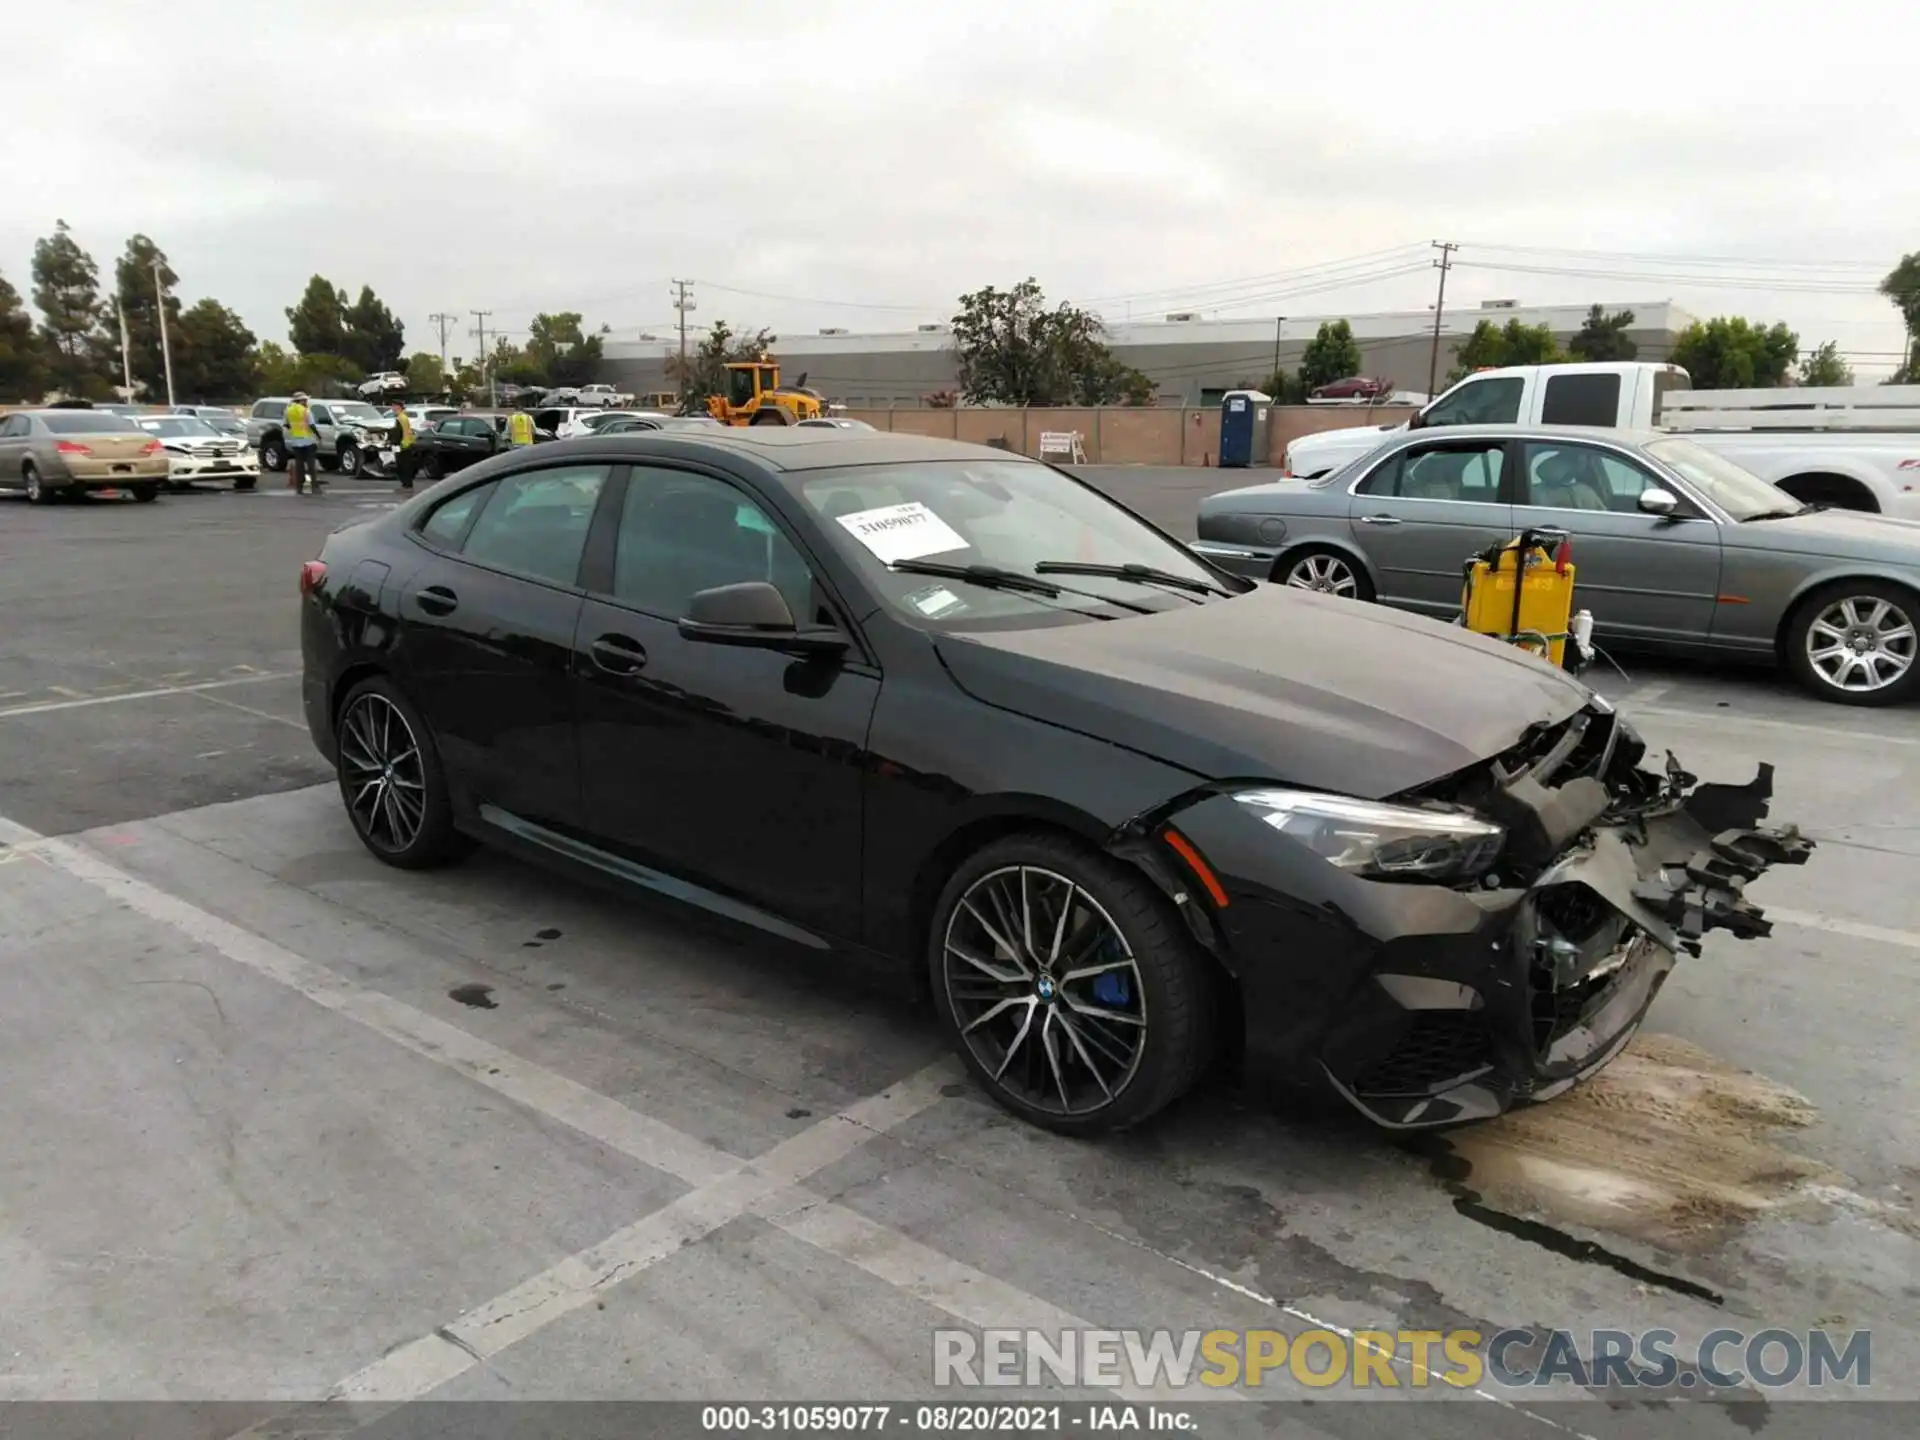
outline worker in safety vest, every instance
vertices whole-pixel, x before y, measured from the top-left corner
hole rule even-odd
[[[507,423],[509,448],[522,448],[534,444],[534,426],[531,416],[523,410],[514,410]]]
[[[288,487],[300,493],[319,493],[322,488],[316,461],[318,438],[308,405],[308,397],[304,391],[296,391],[284,411],[283,423],[288,459]]]
[[[396,469],[403,489],[411,490],[416,471],[415,458],[413,453],[414,435],[411,421],[402,403],[396,401],[392,407],[396,428],[397,451]]]

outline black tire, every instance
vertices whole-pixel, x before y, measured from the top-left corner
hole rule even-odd
[[[341,461],[337,455],[330,455],[316,454],[316,459],[320,470],[330,473],[339,470]]]
[[[1809,594],[1794,610],[1782,631],[1782,649],[1787,667],[1800,684],[1818,697],[1837,703],[1868,707],[1895,705],[1920,695],[1920,592],[1883,580],[1863,579],[1831,583]],[[1868,665],[1871,688],[1847,686],[1862,661]],[[1845,659],[1849,663],[1835,676],[1814,659],[1820,651],[1831,657],[1830,665]],[[1856,640],[1868,648],[1853,649]]]
[[[276,435],[263,439],[259,452],[261,468],[277,473],[287,470],[288,456],[281,438]]]
[[[240,492],[253,491],[257,485],[257,477],[251,476],[244,476],[235,480],[233,487],[235,491]]]
[[[443,478],[446,472],[442,456],[436,452],[430,452],[426,458],[421,468],[425,478],[431,481],[437,481]]]
[[[396,868],[418,870],[436,867],[460,858],[470,851],[473,843],[454,827],[444,773],[433,737],[424,719],[396,685],[382,675],[359,681],[340,702],[335,729],[336,771],[343,802],[357,836],[374,857]],[[396,792],[390,809],[385,809],[378,794],[369,799],[366,787],[378,783],[369,761],[387,761],[383,774]],[[402,806],[402,797],[417,791],[418,811]],[[398,832],[389,816],[412,822]],[[410,752],[414,759],[395,761],[392,757]],[[396,733],[402,725],[407,733],[403,739]]]
[[[1350,554],[1333,546],[1309,545],[1286,553],[1277,560],[1271,578],[1273,582],[1294,588],[1302,588],[1368,602],[1375,599],[1374,586],[1364,567]],[[1351,589],[1330,587],[1315,577],[1344,577],[1342,584],[1351,584]]]
[[[997,840],[964,861],[948,881],[935,907],[926,951],[932,990],[943,1025],[974,1077],[997,1103],[1020,1118],[1058,1133],[1083,1136],[1121,1131],[1145,1122],[1190,1089],[1214,1054],[1215,980],[1168,899],[1140,873],[1062,837],[1034,833]],[[1025,981],[986,980],[949,953],[949,940],[971,955],[985,930],[973,930],[982,909],[992,909],[992,885],[1005,885],[1010,874],[1037,897],[1028,913],[1043,917],[1025,923],[1052,952],[1043,957],[1033,939],[1022,939],[1035,985],[1031,998],[1017,993]],[[1060,968],[1102,953],[1083,938],[1108,925],[1125,949],[1106,965],[1126,988],[1104,995],[1083,988],[1077,1002],[1066,986],[1100,985]],[[1137,978],[1138,1020],[1120,1026],[1086,1017],[1116,1014],[1132,1002]],[[1131,1067],[1116,1061],[1102,1077],[1093,1056],[1108,1060],[1134,1036]],[[1000,946],[988,942],[986,959],[1005,971]],[[1015,1007],[1000,1014],[996,995],[1013,997]],[[1019,1029],[1020,1015],[1041,1026],[1039,1033]],[[1066,1092],[1078,1086],[1087,1103],[1078,1107]],[[1066,919],[1059,920],[1061,889],[1066,888]],[[1057,1084],[1062,1100],[1056,1108],[1048,1083]],[[988,1062],[997,1054],[1005,1079]],[[1075,915],[1086,916],[1086,929],[1071,922]],[[1053,1026],[1053,1052],[1043,1043]],[[1070,943],[1083,953],[1067,959]],[[1083,1008],[1091,998],[1104,1008]]]
[[[340,446],[335,464],[340,473],[345,477],[354,478],[361,474],[363,466],[363,458],[358,447],[352,443]]]
[[[146,483],[129,487],[135,501],[139,503],[153,503],[158,497],[160,486],[156,483]]]
[[[50,503],[57,498],[57,493],[50,487],[46,486],[33,463],[29,461],[23,465],[22,477],[27,501],[32,504],[43,505]]]
[[[750,422],[751,426],[768,425],[788,425],[790,421],[785,411],[777,407],[763,407],[755,411]]]

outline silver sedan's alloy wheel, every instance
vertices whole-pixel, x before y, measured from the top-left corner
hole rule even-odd
[[[48,495],[37,469],[29,467],[24,476],[26,498],[31,504],[46,504]]]
[[[953,907],[943,940],[943,979],[960,1037],[997,1086],[1033,1109],[1061,1116],[1088,1116],[1112,1104],[1134,1079],[1146,1047],[1148,1016],[1139,968],[1123,934],[1105,909],[1080,885],[1057,871],[1017,864],[993,870],[973,883]]]
[[[423,752],[404,715],[386,696],[369,692],[354,700],[341,719],[339,746],[347,804],[354,823],[371,845],[390,854],[405,851],[418,839],[426,819],[426,773]]]
[[[1871,693],[1898,683],[1913,669],[1920,640],[1914,616],[1890,600],[1872,595],[1838,597],[1821,610],[1808,627],[1805,642],[1807,660],[1815,674],[1831,688],[1851,693]]]
[[[1302,556],[1288,571],[1286,583],[1289,587],[1307,589],[1344,598],[1356,598],[1358,594],[1358,581],[1352,566],[1338,556],[1322,552]]]

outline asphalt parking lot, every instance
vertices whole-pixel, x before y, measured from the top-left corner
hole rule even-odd
[[[1920,714],[1823,706],[1768,675],[1629,665],[1598,686],[1704,778],[1744,782],[1762,759],[1778,765],[1776,811],[1819,839],[1811,864],[1759,882],[1776,934],[1743,944],[1718,936],[1675,973],[1634,1051],[1576,1094],[1439,1144],[1404,1145],[1344,1119],[1267,1114],[1216,1084],[1145,1133],[1099,1144],[1067,1142],[1012,1122],[973,1092],[925,1015],[807,955],[484,854],[453,870],[410,876],[378,866],[357,844],[299,716],[295,574],[330,528],[393,502],[390,484],[341,482],[319,500],[270,489],[39,509],[0,500],[0,1094],[0,1398],[234,1400],[280,1407],[316,1397],[822,1399],[931,1397],[932,1332],[946,1326],[1331,1329],[1669,1328],[1686,1344],[1715,1329],[1872,1329],[1873,1397],[1920,1399],[1920,1080]],[[1566,1390],[1425,1408],[1419,1435],[1647,1435],[1648,1413]],[[1403,1416],[1274,1374],[1262,1397],[1314,1402],[1265,1413],[1211,1396],[1203,1434],[1406,1434]],[[1816,1402],[1746,1391],[1740,1405],[1685,1406],[1685,1434],[1820,1434]],[[1082,472],[1182,534],[1215,472]],[[1851,1409],[1844,1433],[1913,1433],[1912,1407]]]

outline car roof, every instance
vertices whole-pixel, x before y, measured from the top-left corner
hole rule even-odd
[[[1683,438],[1661,431],[1587,426],[1547,425],[1484,424],[1433,426],[1403,432],[1394,436],[1394,443],[1410,443],[1425,439],[1513,439],[1566,440],[1579,439],[1637,446],[1663,439]]]
[[[935,461],[986,461],[1036,463],[1019,454],[986,446],[893,432],[769,426],[724,427],[691,427],[578,438],[556,442],[572,453],[610,455],[639,448],[690,458],[720,452],[757,463],[770,471],[796,472],[843,467]]]

